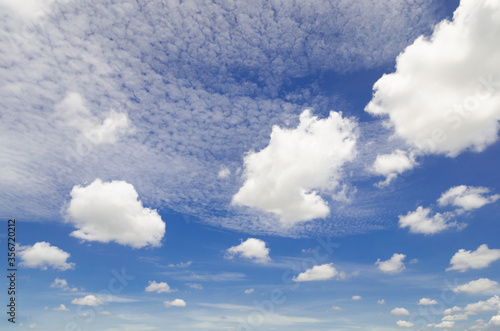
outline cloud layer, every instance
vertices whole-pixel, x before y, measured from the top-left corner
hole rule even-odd
[[[338,97],[317,90],[317,81],[290,86],[290,82],[308,77],[377,67],[391,61],[417,35],[426,31],[437,19],[435,0],[382,2],[373,0],[360,2],[323,0],[283,2],[229,0],[221,2],[203,1],[127,3],[122,6],[108,0],[92,5],[81,1],[29,1],[30,6],[14,1],[1,1],[0,53],[5,62],[0,71],[2,118],[0,125],[0,150],[5,160],[0,166],[0,209],[8,214],[54,220],[73,185],[92,182],[97,177],[106,181],[121,179],[133,185],[144,202],[156,208],[167,207],[177,212],[200,216],[203,221],[226,227],[256,231],[271,231],[252,216],[244,215],[236,222],[232,216],[221,217],[241,183],[237,181],[242,155],[250,149],[260,150],[268,145],[272,126],[289,127],[297,124],[297,117],[307,106],[324,115],[332,109],[340,109]],[[351,227],[342,223],[338,227],[357,230],[363,226]],[[20,203],[20,195],[30,203]]]

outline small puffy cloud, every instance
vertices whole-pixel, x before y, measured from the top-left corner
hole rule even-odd
[[[424,208],[420,206],[413,212],[408,212],[408,214],[399,216],[399,224],[400,228],[404,228],[408,227],[411,233],[417,233],[431,235],[443,231],[449,227],[456,226],[456,222],[448,222],[450,215],[446,213],[444,214],[437,213],[431,217],[429,217],[431,210],[430,208]]]
[[[443,321],[459,321],[468,320],[468,315],[462,314],[458,314],[456,315],[448,315],[443,317],[442,320]]]
[[[500,77],[500,68],[497,60],[500,56],[500,46],[496,39],[500,29],[500,1],[478,0],[476,1],[462,1],[454,14],[452,21],[445,20],[436,26],[431,37],[420,36],[398,56],[396,62],[396,72],[382,76],[374,85],[374,96],[365,109],[369,113],[380,116],[386,116],[397,137],[401,138],[413,149],[422,154],[443,154],[453,157],[466,150],[481,151],[498,139],[500,112],[500,99],[498,77]]]
[[[484,196],[491,191],[484,187],[474,187],[461,185],[459,186],[453,187],[441,195],[441,196],[438,200],[439,206],[444,206],[451,205],[462,208],[467,211],[483,207],[485,205],[494,202],[500,198],[499,194]]]
[[[332,194],[341,179],[341,171],[344,164],[354,159],[356,153],[355,148],[357,137],[356,123],[352,120],[343,118],[341,113],[331,112],[328,118],[322,119],[312,116],[311,111],[305,110],[300,116],[300,123],[296,129],[283,129],[277,126],[273,126],[269,145],[260,151],[247,154],[244,160],[244,173],[245,181],[243,185],[233,197],[231,204],[252,207],[267,212],[276,214],[283,225],[290,225],[303,221],[326,217],[330,211],[328,204],[319,194],[323,192]]]
[[[146,292],[168,293],[176,291],[176,290],[171,289],[169,285],[165,282],[162,282],[158,283],[155,281],[148,281],[149,284],[145,289]]]
[[[457,306],[454,306],[454,307],[446,309],[447,310],[444,310],[442,314],[445,315],[450,315],[456,312],[459,312],[463,310],[463,309]]]
[[[37,327],[36,323],[33,323],[29,324],[29,329],[35,329]]]
[[[404,151],[400,150],[396,150],[390,154],[385,154],[377,155],[376,159],[373,164],[372,168],[372,172],[378,175],[384,176],[386,177],[385,181],[377,182],[377,186],[381,187],[386,186],[394,179],[400,174],[406,171],[411,169],[417,165],[414,159],[414,155],[409,155]]]
[[[337,275],[338,271],[334,268],[332,263],[328,264],[318,265],[307,270],[292,279],[296,282],[316,281],[327,280],[331,279]]]
[[[75,267],[75,263],[68,263],[67,260],[70,256],[70,254],[55,246],[51,246],[51,244],[47,242],[38,242],[31,246],[18,246],[18,255],[22,261],[19,265],[29,268],[38,268],[45,270],[49,267],[62,271],[72,269]]]
[[[125,181],[117,181],[105,182],[98,179],[86,187],[74,186],[71,192],[71,200],[66,210],[68,222],[72,223],[78,229],[70,234],[77,238],[88,241],[96,241],[106,243],[113,241],[122,245],[128,245],[135,248],[141,248],[149,245],[155,247],[161,246],[161,240],[165,232],[165,225],[157,211],[144,207],[134,187]]]
[[[60,279],[56,277],[56,278],[52,284],[49,286],[53,288],[57,288],[66,289],[70,287],[65,279]]]
[[[254,291],[253,287],[252,289],[248,289],[243,292],[246,294],[250,294],[254,292]]]
[[[410,314],[410,313],[407,309],[398,307],[391,310],[390,314],[396,316],[409,316]]]
[[[50,286],[52,288],[59,288],[65,291],[69,291],[74,292],[78,291],[78,288],[74,287],[70,287],[66,279],[60,279],[56,277],[56,278]]]
[[[383,305],[384,303],[385,305],[385,299],[379,299],[378,301],[377,299],[377,304]]]
[[[460,285],[453,289],[453,292],[458,293],[463,293],[474,294],[479,293],[490,292],[498,288],[498,282],[491,280],[487,278],[480,278],[480,279],[472,281],[468,283]]]
[[[489,299],[484,301],[480,301],[473,303],[467,305],[464,309],[465,313],[468,315],[475,315],[479,313],[491,311],[496,311],[500,310],[500,298],[497,294]]]
[[[186,283],[186,285],[194,289],[201,290],[203,289],[203,286],[201,284],[195,283]]]
[[[362,299],[362,297],[358,295],[353,295],[351,299],[355,301],[363,300]]]
[[[500,259],[500,249],[489,249],[487,245],[483,244],[484,245],[480,245],[476,251],[461,249],[452,257],[450,261],[451,267],[447,268],[446,271],[453,270],[458,270],[464,272],[469,269],[480,269],[485,268],[495,261]]]
[[[164,305],[167,307],[184,307],[186,306],[186,302],[184,300],[180,299],[176,299],[172,301],[164,301]]]
[[[396,323],[397,326],[400,327],[413,327],[414,325],[414,324],[408,321],[400,320],[399,319]]]
[[[103,302],[94,295],[87,295],[87,296],[80,298],[76,298],[71,301],[72,304],[78,305],[97,306],[104,304]]]
[[[248,238],[239,245],[231,247],[227,249],[225,257],[231,259],[237,255],[244,258],[252,260],[258,263],[265,263],[271,260],[269,256],[270,249],[267,247],[265,242],[259,239],[253,238]]]
[[[109,311],[104,310],[102,311],[97,312],[97,314],[107,316],[109,316],[113,314]]]
[[[420,305],[428,306],[429,305],[435,305],[439,303],[435,300],[428,298],[421,298],[417,304]]]
[[[69,311],[69,310],[64,304],[60,304],[60,306],[58,307],[53,308],[54,311]]]
[[[231,173],[229,169],[227,167],[223,166],[219,169],[218,176],[219,179],[223,179],[227,178],[230,174]]]
[[[405,259],[406,255],[402,254],[397,254],[395,253],[389,260],[383,261],[382,262],[379,258],[374,265],[378,265],[378,269],[383,272],[389,274],[394,274],[402,272],[405,268],[403,261]]]
[[[331,311],[335,312],[338,311],[343,311],[344,309],[338,306],[332,306],[331,309]]]

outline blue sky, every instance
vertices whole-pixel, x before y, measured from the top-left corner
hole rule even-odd
[[[500,118],[499,3],[487,0],[437,1],[222,1],[84,2],[80,0],[23,1],[0,0],[0,197],[0,216],[17,219],[17,324],[1,321],[2,330],[301,330],[498,330],[500,326],[500,231],[498,225],[500,196],[498,124]],[[0,240],[5,244],[8,230],[5,221]],[[1,297],[7,302],[7,281]]]

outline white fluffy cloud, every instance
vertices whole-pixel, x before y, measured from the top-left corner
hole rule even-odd
[[[72,304],[78,305],[97,306],[102,305],[105,303],[103,301],[98,298],[94,295],[91,294],[81,298],[76,298],[71,301]]]
[[[330,211],[328,204],[319,194],[323,192],[331,194],[338,185],[341,175],[342,165],[354,158],[357,135],[356,125],[353,120],[343,118],[341,113],[331,112],[329,118],[319,119],[307,110],[300,115],[300,123],[296,129],[284,129],[277,126],[273,127],[270,141],[267,147],[258,152],[250,152],[244,159],[244,172],[245,182],[232,199],[232,204],[257,208],[278,215],[282,223],[288,225],[303,221],[326,217]]]
[[[331,279],[337,275],[338,271],[334,268],[332,263],[328,264],[318,265],[301,273],[297,276],[293,278],[294,281],[299,282],[314,281],[327,280]]]
[[[377,304],[383,305],[384,303],[385,305],[385,299],[379,299],[378,301],[377,299]]]
[[[447,268],[446,271],[453,270],[458,270],[464,272],[469,269],[482,269],[487,267],[495,261],[500,259],[500,249],[489,249],[487,245],[483,244],[478,247],[476,251],[461,249],[452,257],[450,261],[451,267]]]
[[[409,316],[410,314],[410,313],[407,309],[398,307],[391,310],[390,314],[396,316]]]
[[[403,260],[407,257],[405,256],[407,255],[394,253],[392,257],[388,260],[384,261],[382,261],[378,259],[375,264],[378,265],[378,269],[383,272],[389,274],[394,274],[402,272],[405,268],[405,266]]]
[[[140,248],[150,245],[154,247],[160,246],[165,230],[165,225],[157,211],[144,207],[134,187],[125,181],[117,181],[105,182],[97,179],[92,183],[85,187],[77,185],[71,191],[71,200],[67,208],[67,220],[79,229],[70,233],[74,237],[88,241],[96,241],[106,243],[114,241],[120,244]]]
[[[433,35],[429,38],[420,37],[397,57],[396,72],[382,77],[374,85],[375,95],[365,110],[376,115],[387,115],[395,131],[395,135],[404,139],[408,145],[422,153],[434,153],[445,154],[453,157],[465,150],[481,151],[497,140],[498,124],[500,117],[500,105],[499,82],[494,80],[500,78],[500,68],[497,60],[500,56],[500,46],[497,41],[497,37],[500,33],[500,5],[499,1],[479,0],[462,0],[451,21],[444,21],[435,27]]]
[[[485,292],[489,292],[493,290],[498,288],[498,282],[490,280],[491,279],[485,278],[482,278],[475,280],[465,284],[460,285],[452,290],[456,293],[467,293],[472,294]]]
[[[441,195],[441,196],[438,200],[439,205],[442,206],[451,205],[462,208],[467,211],[479,208],[489,203],[493,203],[500,198],[500,195],[498,194],[487,196],[483,196],[491,191],[487,188],[483,187],[474,187],[461,185],[459,186],[453,187]]]
[[[386,177],[385,181],[380,181],[377,185],[382,187],[387,185],[400,174],[415,167],[417,163],[415,161],[414,156],[404,151],[400,150],[396,150],[390,154],[383,154],[377,155],[376,159],[373,164],[372,171],[376,174],[381,175]]]
[[[176,299],[172,301],[164,301],[164,305],[167,307],[186,307],[186,302],[184,300],[180,299]]]
[[[341,311],[345,310],[341,307],[337,306],[332,306],[331,309],[331,311],[335,312],[337,311]]]
[[[428,298],[421,298],[417,304],[420,305],[428,306],[429,305],[435,305],[439,303],[435,300]]]
[[[253,238],[248,238],[239,245],[231,247],[227,249],[225,257],[231,259],[235,256],[238,255],[244,258],[252,260],[258,263],[265,263],[271,260],[269,256],[270,249],[267,247],[265,242],[259,239]]]
[[[170,288],[170,287],[166,282],[162,282],[158,283],[155,281],[148,281],[149,284],[145,289],[146,292],[168,293],[176,291],[176,290]]]
[[[29,268],[40,268],[45,271],[48,267],[52,267],[54,269],[63,270],[61,271],[72,269],[75,267],[75,263],[70,263],[66,261],[70,256],[70,254],[55,246],[51,246],[49,242],[38,242],[31,246],[19,246],[18,250],[18,254],[22,261],[19,265]]]
[[[457,226],[455,222],[448,222],[451,215],[447,213],[441,214],[442,213],[437,213],[430,217],[431,209],[420,206],[414,211],[409,212],[405,215],[399,215],[399,225],[402,229],[408,227],[411,233],[431,234],[435,234],[453,226]]]
[[[400,327],[413,327],[414,325],[414,324],[408,321],[400,320],[399,319],[396,323],[397,326]]]
[[[362,297],[358,295],[353,295],[351,299],[357,301],[362,300]]]
[[[484,312],[500,310],[500,297],[496,295],[484,301],[479,301],[474,303],[468,304],[464,309],[465,313],[469,315],[475,315],[479,313]]]
[[[254,292],[254,291],[253,287],[252,289],[248,289],[243,292],[246,294],[250,294]]]

